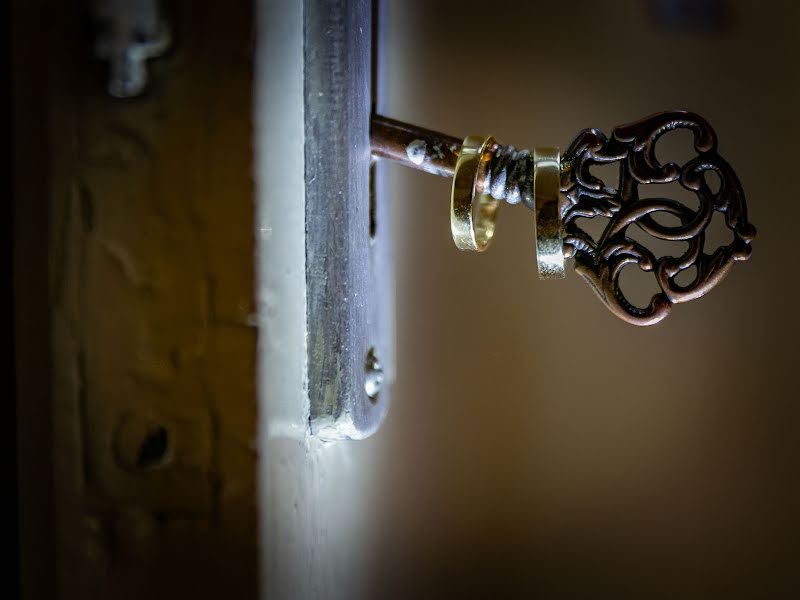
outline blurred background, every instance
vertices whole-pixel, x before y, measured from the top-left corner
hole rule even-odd
[[[488,134],[518,147],[568,144],[583,127],[605,130],[658,111],[681,107],[704,115],[718,132],[720,153],[735,167],[745,189],[750,219],[758,229],[753,256],[704,299],[675,307],[667,320],[651,328],[635,328],[613,317],[569,266],[566,281],[537,280],[531,214],[522,207],[503,207],[492,247],[482,255],[458,252],[451,241],[448,216],[449,180],[391,166],[397,265],[397,376],[390,415],[379,434],[367,442],[378,456],[379,484],[372,559],[375,591],[409,597],[431,589],[470,591],[484,597],[794,598],[800,573],[798,390],[795,372],[800,324],[795,304],[798,288],[793,259],[798,228],[791,211],[796,201],[793,180],[799,82],[796,41],[800,10],[791,2],[637,0],[630,2],[405,1],[388,2],[385,48],[389,69],[386,104],[389,116],[455,135]],[[624,280],[634,297],[649,298],[655,286],[645,275]]]

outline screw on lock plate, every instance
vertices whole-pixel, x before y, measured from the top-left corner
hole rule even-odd
[[[495,219],[500,203],[523,204],[534,212],[538,271],[541,279],[563,278],[565,258],[574,258],[576,270],[615,315],[634,325],[651,325],[667,317],[673,305],[702,297],[728,274],[735,262],[749,259],[756,230],[748,221],[744,193],[735,172],[718,153],[716,134],[701,116],[684,110],[659,113],[614,129],[610,138],[595,128],[582,131],[562,156],[557,148],[535,148],[533,153],[498,144],[492,137],[470,136],[462,140],[380,116],[372,116],[370,133],[373,157],[395,160],[416,169],[453,178],[451,201],[451,228],[456,246],[463,250],[484,251],[495,233]],[[620,289],[619,280],[623,267],[635,263],[644,271],[653,272],[660,290],[643,309],[632,304]],[[695,157],[682,165],[659,162],[654,151],[661,135],[676,129],[689,129],[694,135]],[[670,198],[640,198],[639,186],[677,182],[700,201],[696,210]],[[683,255],[659,257],[626,233],[632,224],[658,240],[689,242]],[[716,211],[723,214],[734,240],[710,254],[704,252],[705,233]],[[621,168],[618,182],[604,182],[589,172],[592,166],[619,162]],[[578,218],[607,217],[605,229],[596,239],[578,226]],[[678,274],[696,267],[694,279],[685,286],[676,282]],[[658,213],[676,216],[679,225],[663,225],[653,218]],[[719,175],[720,188],[714,193],[705,178],[707,170]]]

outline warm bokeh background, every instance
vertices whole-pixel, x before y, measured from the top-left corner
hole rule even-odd
[[[458,252],[449,237],[449,181],[393,166],[389,173],[396,211],[398,376],[387,423],[371,441],[380,469],[373,561],[376,591],[411,597],[422,590],[467,588],[489,597],[790,598],[800,582],[798,389],[796,377],[800,323],[797,306],[795,186],[799,88],[796,41],[800,7],[795,2],[533,2],[400,0],[388,3],[385,46],[389,70],[387,112],[392,116],[457,135],[487,133],[517,146],[565,145],[584,127],[610,128],[659,110],[682,107],[704,114],[720,136],[720,152],[734,165],[748,195],[750,218],[759,230],[752,259],[703,300],[676,307],[666,322],[651,328],[634,328],[612,317],[570,267],[565,282],[541,282],[536,279],[530,214],[521,206],[502,210],[494,246],[482,256]]]

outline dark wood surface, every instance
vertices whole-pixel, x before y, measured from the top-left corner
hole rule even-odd
[[[50,395],[51,371],[49,339],[51,319],[48,292],[48,242],[50,221],[47,113],[47,62],[50,49],[46,27],[46,2],[14,1],[9,11],[13,16],[13,27],[8,23],[8,29],[12,34],[12,128],[13,268],[14,362],[12,366],[15,375],[16,419],[9,417],[7,427],[15,433],[17,472],[15,492],[18,498],[19,514],[13,518],[19,537],[8,541],[19,563],[20,598],[55,598],[55,580],[51,577],[41,577],[41,573],[53,573],[55,568],[52,451],[52,425]]]
[[[46,242],[48,270],[41,285],[49,290],[51,335],[34,341],[52,352],[52,386],[35,432],[28,412],[29,444],[48,448],[47,417],[52,414],[52,471],[45,462],[36,467],[54,474],[54,565],[25,553],[29,573],[58,591],[58,598],[251,598],[257,595],[256,407],[255,374],[257,330],[254,324],[254,213],[252,166],[252,3],[235,3],[222,10],[212,2],[172,2],[172,22],[179,33],[170,54],[151,64],[149,84],[143,96],[122,100],[108,95],[108,65],[92,57],[91,28],[82,23],[83,3],[42,1],[46,16],[36,25],[45,29],[49,47],[45,80],[46,147],[40,175],[51,220]],[[40,272],[41,257],[31,257]]]

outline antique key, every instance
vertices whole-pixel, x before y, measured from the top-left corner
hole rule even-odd
[[[651,325],[667,317],[673,305],[702,297],[728,274],[735,262],[748,260],[756,230],[748,221],[744,193],[735,172],[717,152],[717,136],[706,120],[694,113],[678,110],[659,113],[614,129],[609,138],[597,129],[582,130],[563,155],[555,147],[539,147],[530,152],[499,144],[490,136],[469,136],[462,140],[373,114],[370,131],[373,158],[388,158],[419,170],[453,178],[451,198],[451,231],[457,248],[481,252],[489,246],[495,231],[496,213],[501,203],[522,204],[534,212],[538,275],[545,280],[565,277],[564,258],[575,258],[575,269],[615,315],[634,325]],[[619,280],[623,267],[635,263],[644,271],[653,272],[660,289],[644,308],[633,305],[620,289]],[[660,163],[655,154],[656,143],[663,134],[682,127],[693,132],[696,156],[684,164]],[[675,182],[696,195],[699,203],[695,210],[671,198],[640,198],[640,186]],[[689,242],[683,255],[659,257],[626,233],[631,225],[660,240]],[[710,254],[704,252],[705,233],[716,210],[723,214],[734,240]],[[589,171],[594,164],[620,163],[618,182],[603,182]],[[578,226],[577,218],[607,217],[608,222],[597,240]],[[696,266],[694,280],[684,285],[675,282],[678,274]],[[672,226],[661,224],[652,217],[661,212],[677,218],[680,224]],[[720,188],[713,192],[706,179],[707,170],[719,175]]]

